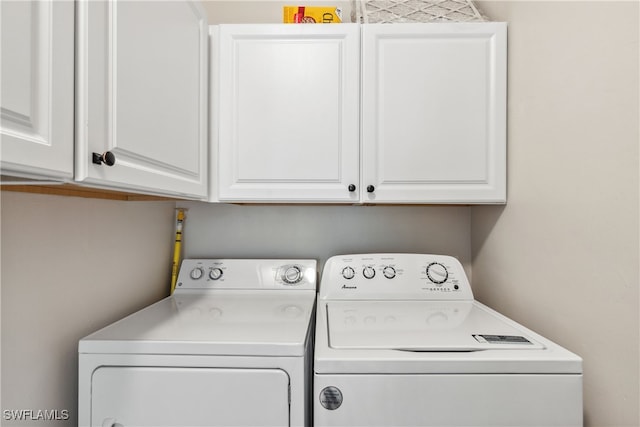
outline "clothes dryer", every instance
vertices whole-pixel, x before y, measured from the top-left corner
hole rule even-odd
[[[464,269],[457,259],[448,256],[409,254],[360,254],[331,257],[325,264],[320,285],[317,313],[314,372],[314,427],[484,426],[488,427],[505,426],[582,426],[582,359],[576,355],[475,300]]]
[[[316,292],[316,260],[275,260],[189,259],[182,262],[174,294],[84,338],[79,343],[79,425],[107,427],[134,426],[236,426],[240,427],[311,426],[311,393],[313,318]]]

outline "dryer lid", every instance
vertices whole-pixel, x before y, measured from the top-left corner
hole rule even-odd
[[[337,349],[380,349],[422,352],[462,352],[486,350],[543,349],[543,345],[517,326],[514,322],[510,323],[499,317],[492,311],[472,301],[331,301],[326,304],[327,312],[329,347]]]
[[[167,354],[273,356],[297,356],[305,353],[315,299],[315,290],[295,291],[241,291],[219,290],[176,294],[133,314],[82,339],[79,344],[79,353]]]

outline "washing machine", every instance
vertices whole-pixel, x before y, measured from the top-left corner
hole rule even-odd
[[[450,256],[418,254],[356,254],[331,257],[323,268],[317,307],[314,372],[314,427],[425,426],[564,426],[582,426],[582,361],[580,357],[475,300],[464,269],[458,260]]]
[[[170,296],[84,338],[79,341],[79,426],[121,427],[125,426],[221,426],[266,427],[311,425],[311,397],[313,322],[316,294],[316,260],[188,259],[182,262],[175,292]]]

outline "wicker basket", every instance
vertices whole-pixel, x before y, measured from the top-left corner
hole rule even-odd
[[[478,9],[471,0],[354,0],[355,22],[366,23],[388,23],[399,22],[408,23],[431,22],[480,22],[488,20]]]

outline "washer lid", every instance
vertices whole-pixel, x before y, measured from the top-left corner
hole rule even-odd
[[[545,349],[544,345],[535,340],[531,335],[504,321],[490,310],[471,301],[329,301],[327,305],[329,347],[336,349],[381,349],[426,352],[477,351],[482,350]]]
[[[211,290],[204,292],[196,291],[168,297],[82,339],[79,343],[79,353],[167,354],[275,356],[298,356],[304,354],[315,298],[315,291],[246,291]]]

